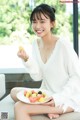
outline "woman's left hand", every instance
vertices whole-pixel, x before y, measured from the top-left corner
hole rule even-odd
[[[55,106],[54,99],[51,97],[50,97],[48,102],[47,102],[42,105],[49,106]]]

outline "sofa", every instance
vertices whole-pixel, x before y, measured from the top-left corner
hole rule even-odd
[[[4,120],[15,120],[14,115],[14,104],[15,104],[11,97],[10,98],[10,94],[9,93],[6,97],[0,100],[0,120],[2,120],[1,115],[3,113],[7,113],[8,117],[7,115],[7,119]],[[80,113],[74,112],[70,113],[69,113],[61,115],[59,118],[55,119],[52,120],[80,120]],[[0,74],[0,98],[3,97],[6,91],[5,88],[5,75],[4,74]],[[37,116],[33,116],[32,119],[33,120],[51,120],[45,115],[35,115]],[[33,84],[34,86],[34,83]]]
[[[5,83],[5,75],[4,74],[0,74],[0,99],[3,97],[6,92]]]

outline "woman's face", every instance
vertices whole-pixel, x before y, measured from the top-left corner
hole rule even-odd
[[[35,19],[32,21],[32,27],[36,35],[39,37],[43,37],[47,35],[51,32],[51,28],[53,27],[53,22],[51,22],[50,18],[47,15],[45,16],[43,14],[40,14],[40,17],[39,18],[37,18],[37,16],[35,16]],[[41,18],[39,19],[39,18]],[[39,15],[38,16],[39,16]]]

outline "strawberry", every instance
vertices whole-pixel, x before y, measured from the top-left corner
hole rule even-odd
[[[37,101],[37,97],[29,97],[30,102],[33,103]]]
[[[32,94],[37,93],[35,90],[32,90]]]

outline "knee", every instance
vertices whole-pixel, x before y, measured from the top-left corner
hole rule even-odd
[[[11,95],[12,95],[15,89],[15,87],[11,89],[10,94]]]
[[[11,89],[10,94],[11,98],[15,101],[17,101],[17,97],[16,96],[17,92],[16,87],[15,87]]]
[[[16,88],[12,88],[10,92],[10,96],[13,98],[15,91]]]

